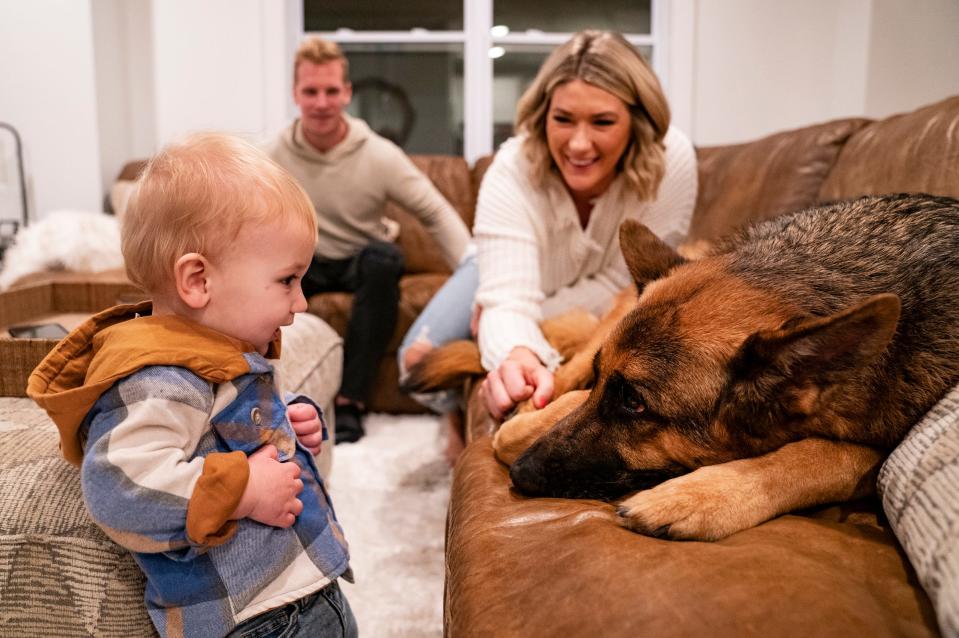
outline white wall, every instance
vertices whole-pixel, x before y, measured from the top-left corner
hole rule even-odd
[[[959,94],[959,0],[917,0],[913,2],[898,0],[874,0],[874,17],[870,35],[871,43],[864,113],[871,117],[882,117],[934,101],[946,95]]]
[[[288,66],[285,32],[284,3],[267,0],[165,0],[152,3],[156,124],[156,140],[161,145],[188,131],[204,129],[226,130],[255,139],[282,126],[288,96],[281,90]]]
[[[695,0],[695,21],[693,51],[693,78],[690,99],[692,115],[691,135],[697,144],[708,145],[750,140],[777,131],[848,116],[880,117],[912,109],[959,92],[959,3],[954,0],[804,0],[779,1],[757,0]]]
[[[198,128],[226,129],[259,139],[280,129],[291,115],[289,66],[298,36],[300,0],[1,0],[0,5],[0,120],[12,122],[23,135],[38,215],[60,207],[99,209],[108,187],[126,160],[148,156],[172,138]],[[667,81],[677,120],[699,145],[745,141],[788,128],[849,116],[885,117],[959,92],[959,2],[953,0],[665,0],[671,38]],[[16,174],[0,150],[0,218],[18,216]]]
[[[91,6],[89,0],[32,0],[28,2],[0,1],[0,120],[10,123],[18,129],[23,141],[34,200],[31,216],[37,218],[54,209],[65,208],[99,210],[101,205],[101,183],[95,86]],[[19,207],[11,211],[10,187],[5,178],[0,187],[0,218],[17,218]],[[12,176],[15,171],[3,171]]]
[[[92,0],[94,45],[102,191],[106,194],[125,163],[134,158],[147,157],[155,151],[153,79],[151,12],[151,0]]]
[[[767,133],[842,116],[860,114],[862,108],[871,0],[813,0],[802,2],[769,2],[765,0],[701,0],[698,5],[693,106],[693,137],[697,143],[705,145],[749,140]]]

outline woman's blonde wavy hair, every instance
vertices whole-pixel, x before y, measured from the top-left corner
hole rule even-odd
[[[212,132],[195,133],[167,146],[151,159],[140,178],[121,224],[121,246],[128,278],[147,292],[154,295],[169,293],[173,284],[174,264],[183,255],[195,252],[215,261],[226,252],[245,227],[281,222],[297,224],[315,240],[317,229],[314,208],[307,194],[293,177],[258,148],[234,136]]]
[[[631,115],[631,139],[616,169],[625,175],[626,183],[644,200],[654,199],[665,170],[665,152],[663,140],[670,124],[670,110],[657,77],[638,51],[620,33],[584,29],[551,53],[518,103],[515,130],[527,134],[523,149],[531,163],[532,179],[541,186],[549,174],[558,171],[549,151],[546,135],[546,124],[553,91],[562,84],[578,79],[608,92],[623,101]]]

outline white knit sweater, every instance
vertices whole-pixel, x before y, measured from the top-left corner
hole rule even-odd
[[[482,183],[478,198],[474,235],[478,253],[480,284],[475,301],[483,308],[479,328],[479,344],[485,369],[496,369],[515,346],[526,346],[552,371],[561,363],[561,357],[545,340],[538,325],[541,320],[579,306],[598,315],[605,311],[616,293],[632,283],[618,243],[618,227],[627,217],[639,220],[670,245],[676,246],[687,234],[697,192],[696,156],[689,139],[677,129],[671,127],[664,138],[666,170],[655,200],[643,202],[625,184],[625,179],[620,175],[596,201],[586,228],[582,228],[572,199],[559,177],[551,175],[544,189],[534,187],[529,178],[529,164],[522,149],[522,137],[514,137],[502,144]]]

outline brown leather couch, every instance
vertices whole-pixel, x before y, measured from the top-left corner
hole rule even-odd
[[[455,469],[448,518],[446,561],[445,626],[446,636],[902,636],[938,636],[934,611],[875,499],[825,507],[784,516],[714,543],[667,541],[635,534],[618,526],[614,505],[598,501],[521,497],[511,489],[506,467],[493,458],[490,437],[493,425],[476,398],[474,387],[468,407],[468,445]],[[744,223],[768,218],[815,203],[877,193],[922,192],[959,197],[959,96],[912,112],[879,120],[845,119],[776,134],[751,143],[699,149],[699,192],[690,239],[713,239]]]

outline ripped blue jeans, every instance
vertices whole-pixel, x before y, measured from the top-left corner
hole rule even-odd
[[[428,303],[406,334],[397,352],[401,384],[408,374],[404,362],[404,357],[409,346],[416,341],[424,340],[436,347],[455,340],[470,339],[470,322],[475,294],[478,287],[478,268],[474,251],[469,249],[455,271]],[[413,393],[409,396],[437,414],[446,414],[459,408],[462,403],[461,392],[453,389],[425,394]]]

